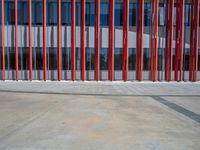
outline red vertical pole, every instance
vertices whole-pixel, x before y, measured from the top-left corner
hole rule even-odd
[[[150,70],[151,68],[150,75],[150,80],[154,81],[158,80],[158,69],[157,71],[158,67],[158,12],[159,4],[159,0],[152,0],[152,17],[151,34],[151,40],[150,38],[151,44],[151,57]]]
[[[18,82],[18,0],[16,0],[14,1],[15,15],[15,60],[16,74],[16,79]]]
[[[129,0],[124,0],[123,17],[123,54],[122,69],[122,79],[125,81],[129,80],[128,79],[128,51],[129,49],[128,45],[129,25]]]
[[[94,42],[95,48],[95,61],[94,59],[95,67],[95,80],[98,81],[100,80],[100,0],[95,0],[95,36],[94,34],[95,38],[95,44]]]
[[[1,15],[2,23],[2,27],[1,25],[2,29],[1,37],[2,41],[1,39],[2,45],[2,80],[5,80],[5,53],[4,38],[4,0],[2,0],[2,1],[1,5],[2,3],[1,7],[2,13],[1,12],[2,17]]]
[[[138,0],[137,3],[138,3],[137,18],[137,42],[136,47],[137,51],[136,60],[137,64],[136,69],[136,80],[137,80],[141,81],[143,77],[142,78],[143,66],[143,38],[144,22],[144,0]]]
[[[109,0],[109,36],[108,51],[108,80],[113,81],[114,79],[114,10],[115,0]]]
[[[32,81],[32,0],[29,0],[29,6],[28,4],[29,12],[29,80]]]
[[[76,80],[76,2],[75,0],[71,0],[71,79],[72,81]]]
[[[200,1],[198,0],[192,0],[191,11],[191,20],[190,37],[190,50],[189,67],[189,80],[195,82],[193,81],[197,81],[198,64],[198,40],[199,18],[199,9]]]
[[[62,48],[61,43],[61,0],[57,0],[57,20],[58,18],[57,23],[57,69],[58,81],[60,81],[62,76],[61,69],[62,71],[61,66],[61,46]]]
[[[172,48],[173,32],[173,20],[174,16],[173,18],[174,6],[174,0],[166,0],[166,33],[165,50],[165,80],[167,81],[171,81],[172,77]]]
[[[174,63],[175,67],[175,72],[174,76],[176,81],[181,81],[182,79],[182,75],[183,53],[184,36],[184,0],[177,0],[176,3],[176,44],[175,59]]]
[[[43,78],[45,82],[47,78],[46,76],[47,72],[47,64],[46,60],[47,62],[46,53],[46,0],[43,0]]]
[[[84,0],[83,0],[81,2],[81,35],[80,33],[81,37],[80,36],[81,40],[81,79],[83,82],[86,78],[86,70],[85,72],[86,68],[86,55],[85,44],[86,40],[85,37],[86,39],[85,35],[86,37],[85,32],[85,26],[86,22],[85,24],[86,19],[85,15],[86,3],[85,5],[86,1]]]

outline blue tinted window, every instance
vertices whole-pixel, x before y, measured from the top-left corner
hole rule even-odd
[[[164,26],[165,24],[165,14],[166,8],[164,4],[159,4],[159,26]]]
[[[129,26],[136,26],[136,21],[137,15],[136,17],[137,13],[137,7],[136,3],[130,3],[129,8]]]
[[[80,25],[81,17],[80,18],[81,12],[81,4],[80,3],[76,3],[76,25]]]
[[[47,5],[47,25],[56,25],[57,23],[57,3],[55,2],[48,2]]]
[[[129,70],[136,70],[136,48],[129,48],[129,60],[128,58],[129,62]]]
[[[86,25],[89,26],[94,26],[94,22],[95,18],[94,19],[95,14],[94,11],[95,13],[94,4],[95,3],[86,3]]]
[[[185,4],[185,12],[184,16],[185,16],[184,20],[185,22],[185,26],[190,26],[190,13],[191,5],[189,4]]]
[[[144,8],[144,26],[150,26],[151,24],[151,3],[145,3]]]
[[[115,57],[114,62],[114,69],[117,70],[121,70],[122,68],[122,49],[120,48],[115,48],[114,55],[114,59]]]
[[[87,48],[86,51],[86,70],[94,70],[94,48]]]
[[[123,4],[121,3],[115,3],[115,26],[122,26],[123,24]]]
[[[103,70],[107,70],[108,68],[108,49],[106,48],[101,48],[100,51],[100,69]]]
[[[4,6],[5,11],[4,9],[5,17],[5,24],[10,24],[8,25],[13,24],[14,24],[15,20],[14,15],[14,2],[5,2],[5,8]]]
[[[21,1],[19,2],[18,3],[18,24],[21,25],[28,25],[28,17],[29,19],[28,12],[28,1]]]
[[[101,26],[108,26],[108,3],[101,3],[100,8],[100,22]]]
[[[62,2],[61,11],[61,16],[62,20],[61,18],[62,25],[70,25],[71,21],[71,4],[67,2]]]
[[[43,6],[42,2],[33,2],[32,5],[32,24],[35,25],[42,25],[43,21]]]

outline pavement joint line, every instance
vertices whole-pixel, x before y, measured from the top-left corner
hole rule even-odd
[[[170,97],[200,97],[200,93],[199,95],[193,94],[186,95],[182,94],[164,94],[166,95],[160,94],[161,95],[157,94],[108,94],[104,93],[106,94],[90,93],[81,93],[71,92],[73,93],[67,92],[60,92],[44,91],[28,91],[6,90],[0,90],[0,93],[19,93],[26,94],[24,93],[31,94],[44,94],[61,95],[70,95],[75,96],[79,95],[86,96],[119,96],[130,97],[134,96],[135,97],[139,96],[152,97],[152,98],[159,97],[167,97],[165,96]]]
[[[170,108],[175,111],[180,113],[196,122],[200,124],[200,115],[189,110],[183,107],[172,102],[168,101],[160,96],[151,96],[152,98],[158,102],[159,102],[164,105],[168,107],[169,108]]]

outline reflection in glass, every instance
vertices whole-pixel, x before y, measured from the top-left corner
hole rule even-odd
[[[71,48],[62,48],[62,69],[65,70],[70,70],[71,60]]]
[[[123,24],[123,3],[115,3],[115,19],[114,17],[115,21],[115,26],[122,26]]]
[[[15,70],[15,51],[14,47],[6,47],[5,50],[5,66],[7,70]]]
[[[86,25],[89,26],[94,26],[94,18],[95,14],[94,3],[92,3],[88,2],[87,4],[86,2]]]
[[[46,13],[47,17],[47,25],[56,25],[57,23],[57,3],[55,2],[47,2],[47,15]]]
[[[150,49],[148,48],[144,48],[143,62],[143,69],[146,70],[150,70]]]
[[[43,49],[39,47],[35,47],[32,49],[33,53],[33,59],[32,57],[33,61],[33,70],[42,70],[43,68]]]
[[[101,3],[100,6],[100,25],[103,26],[108,26],[108,3]]]
[[[107,70],[108,68],[108,49],[106,48],[101,48],[100,51],[100,70]]]
[[[28,25],[28,1],[18,1],[18,24],[21,25]]]
[[[42,1],[36,1],[32,2],[32,24],[35,25],[42,25],[43,15],[42,16],[43,12],[43,8]]]
[[[137,4],[135,3],[130,3],[129,6],[129,26],[136,26],[137,11]]]
[[[71,21],[71,3],[67,2],[62,2],[61,9],[61,19],[62,25],[70,25]]]
[[[122,68],[122,48],[115,48],[114,55],[115,56],[114,59],[114,69],[117,70],[121,70]]]
[[[129,48],[129,70],[136,70],[136,48]]]
[[[22,70],[28,70],[29,68],[29,49],[25,47],[22,48],[21,46],[19,49],[18,47],[19,54],[18,52],[19,58],[18,56],[19,60],[19,69]]]
[[[57,48],[47,48],[47,62],[48,70],[57,70]]]
[[[94,70],[94,48],[87,48],[86,51],[86,70]]]

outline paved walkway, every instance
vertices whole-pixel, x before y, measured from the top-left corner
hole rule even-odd
[[[185,150],[199,150],[200,144],[200,83],[155,83],[117,82],[113,83],[109,82],[13,82],[0,82],[0,150],[72,150],[131,150],[135,149],[140,150]]]
[[[148,96],[157,95],[186,95],[184,96],[193,95],[200,95],[200,82],[190,83],[192,82],[184,82],[180,83],[174,82],[167,83],[169,82],[159,82],[155,83],[151,82],[125,82],[127,83],[121,82],[92,82],[94,81],[88,82],[56,82],[58,81],[52,82],[36,82],[38,81],[28,82],[30,81],[25,82],[7,81],[5,82],[1,81],[0,84],[0,91],[15,92],[28,92],[33,93],[31,92],[40,93],[65,94],[96,95],[103,95],[112,96],[119,95],[123,96],[131,95],[129,96],[135,95],[133,96],[140,95],[150,95]]]

